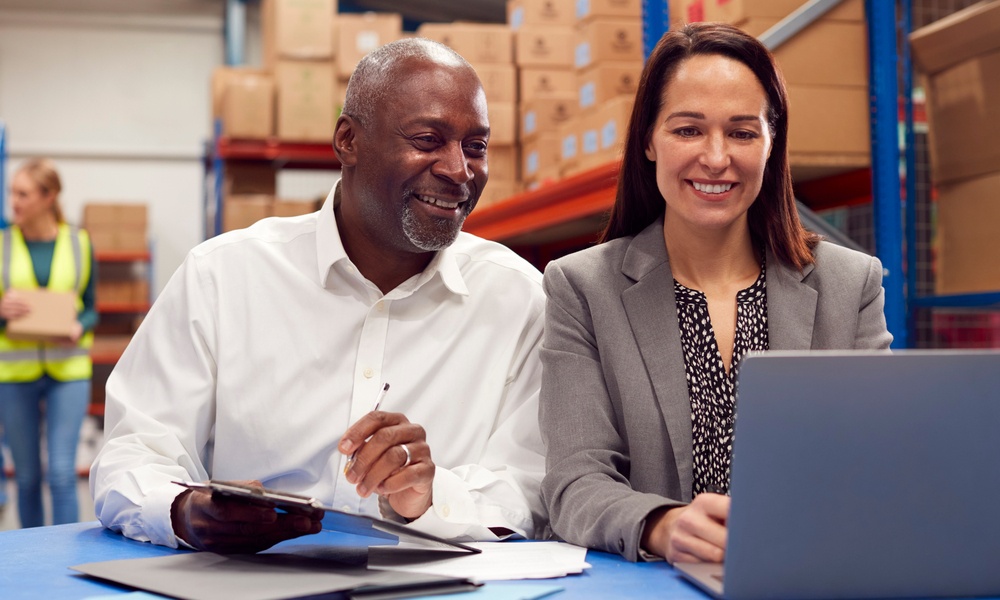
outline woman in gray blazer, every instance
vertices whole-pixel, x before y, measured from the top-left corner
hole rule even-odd
[[[628,131],[615,203],[601,244],[549,264],[543,281],[548,297],[540,417],[549,452],[543,492],[555,533],[570,542],[619,553],[629,559],[664,557],[669,561],[723,561],[725,549],[729,475],[740,359],[748,352],[775,349],[885,349],[891,342],[883,312],[882,268],[878,259],[830,244],[803,229],[797,215],[787,157],[788,103],[784,82],[769,51],[754,38],[728,25],[699,23],[665,34],[644,67]]]

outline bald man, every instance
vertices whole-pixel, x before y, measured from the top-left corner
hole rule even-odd
[[[106,441],[90,472],[97,515],[105,526],[135,539],[220,552],[255,552],[289,538],[319,531],[321,514],[286,514],[182,488],[173,481],[239,480],[313,497],[335,507],[406,522],[413,528],[456,540],[496,540],[540,535],[547,525],[538,489],[545,465],[537,418],[544,299],[539,272],[506,248],[460,231],[488,180],[487,153],[490,131],[483,87],[471,66],[447,47],[417,38],[384,45],[362,60],[351,79],[333,142],[343,174],[319,212],[301,217],[264,219],[249,228],[220,235],[194,248],[166,286],[107,382]],[[377,411],[372,405],[385,384],[391,384]]]

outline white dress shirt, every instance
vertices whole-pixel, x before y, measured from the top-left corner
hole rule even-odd
[[[107,382],[106,441],[93,466],[90,481],[97,515],[105,526],[132,538],[177,547],[170,519],[170,504],[183,489],[171,481],[259,480],[267,487],[312,496],[336,508],[378,514],[376,495],[363,500],[343,474],[346,458],[336,448],[347,427],[370,411],[384,382],[392,385],[380,409],[403,414],[425,428],[435,469],[432,508],[410,525],[441,536],[461,540],[496,540],[490,527],[503,527],[527,538],[543,532],[546,520],[538,488],[545,469],[537,416],[541,368],[538,353],[543,327],[544,299],[539,272],[507,248],[462,232],[451,247],[437,253],[427,269],[385,295],[358,272],[343,248],[333,211],[335,189],[319,212],[299,217],[265,219],[249,228],[220,235],[194,248],[163,290]]]

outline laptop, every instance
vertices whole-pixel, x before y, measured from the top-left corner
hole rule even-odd
[[[676,564],[676,570],[711,595],[728,600],[1000,596],[1000,351],[914,351],[892,353],[816,351],[804,352],[771,352],[747,357],[740,370],[733,459],[727,555],[724,565]]]

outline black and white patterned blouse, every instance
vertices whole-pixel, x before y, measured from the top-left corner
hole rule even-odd
[[[726,373],[709,315],[707,300],[702,292],[685,287],[675,280],[674,285],[688,388],[691,402],[693,453],[693,491],[695,495],[707,491],[728,494],[737,391],[736,384],[740,362],[749,351],[768,350],[768,332],[766,298],[765,269],[762,263],[760,275],[751,286],[737,293],[737,313],[734,346],[730,372]]]

